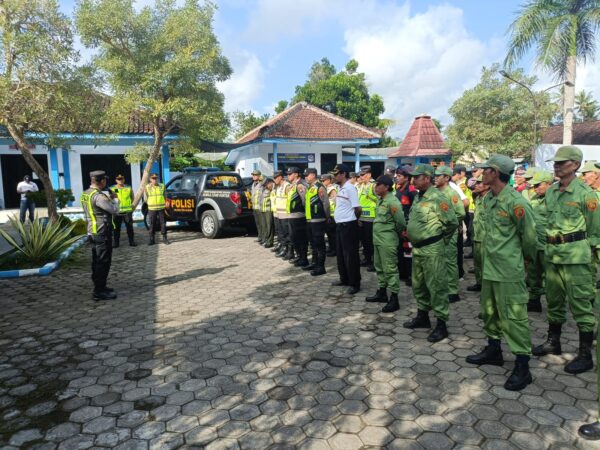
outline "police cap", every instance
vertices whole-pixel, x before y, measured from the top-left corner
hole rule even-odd
[[[100,179],[106,177],[106,175],[105,171],[101,170],[96,170],[94,171],[89,172],[90,178]]]
[[[331,172],[331,174],[336,175],[339,173],[345,173],[349,175],[350,177],[355,176],[356,176],[356,174],[352,175],[350,171],[350,167],[348,165],[344,164],[337,164]]]
[[[360,174],[362,175],[366,173],[371,173],[372,169],[370,165],[365,165],[360,167]]]
[[[317,175],[317,170],[314,168],[306,168],[304,172],[304,175],[312,174]]]
[[[287,173],[288,175],[294,173],[300,174],[301,172],[300,168],[294,166],[287,168]]]
[[[273,178],[276,178],[284,175],[282,170],[275,170],[273,174]]]

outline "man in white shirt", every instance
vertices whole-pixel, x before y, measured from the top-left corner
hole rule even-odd
[[[22,182],[19,182],[17,186],[17,193],[21,194],[20,209],[20,220],[23,224],[25,222],[26,216],[27,211],[29,211],[29,218],[30,222],[33,222],[35,214],[35,203],[33,199],[29,197],[29,193],[38,191],[38,187],[31,179],[29,175],[25,175]]]
[[[332,172],[340,188],[336,196],[336,205],[334,215],[336,226],[336,251],[338,271],[340,276],[340,281],[332,284],[336,286],[349,286],[347,293],[354,295],[360,290],[361,277],[360,272],[358,218],[362,215],[356,187],[350,182],[350,168],[344,164],[337,164]]]

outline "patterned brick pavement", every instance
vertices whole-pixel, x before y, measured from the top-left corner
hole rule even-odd
[[[400,324],[415,312],[414,300],[405,286],[401,293],[401,312],[381,315],[377,307],[364,302],[364,296],[375,290],[375,274],[363,272],[363,291],[352,298],[329,284],[337,278],[331,261],[328,275],[316,279],[278,259],[243,236],[210,241],[188,230],[171,233],[173,245],[116,249],[110,283],[118,290],[119,299],[111,303],[95,303],[90,300],[89,249],[81,250],[73,261],[50,277],[0,281],[0,448],[76,449],[99,447],[130,449],[193,447],[211,449],[239,448],[362,449],[370,448],[411,449],[481,448],[494,449],[599,448],[577,438],[577,426],[594,418],[597,412],[595,374],[567,375],[561,366],[576,350],[577,335],[571,322],[563,335],[565,355],[532,360],[534,383],[521,392],[508,392],[502,386],[515,360],[507,352],[505,367],[474,367],[464,362],[464,357],[484,344],[478,313],[478,297],[462,292],[463,301],[451,306],[450,338],[432,346],[425,339],[427,331],[408,332]],[[546,329],[540,314],[532,316],[534,342],[540,342]],[[472,284],[471,274],[461,287]]]

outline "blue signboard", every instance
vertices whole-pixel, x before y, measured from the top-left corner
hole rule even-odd
[[[278,163],[280,164],[303,163],[315,163],[315,153],[277,153]],[[274,163],[273,153],[268,153],[268,159],[269,163]]]

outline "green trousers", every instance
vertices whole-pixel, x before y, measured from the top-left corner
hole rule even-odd
[[[482,249],[482,243],[477,241],[473,241],[473,251],[474,271],[476,283],[480,285],[482,284],[482,265],[483,261],[482,260],[483,256]]]
[[[400,288],[400,284],[398,268],[398,250],[397,239],[395,245],[374,245],[374,265],[377,275],[379,288],[388,288],[393,293],[397,294]]]
[[[580,332],[589,332],[594,331],[596,321],[593,310],[593,302],[595,295],[596,274],[592,270],[592,264],[554,264],[546,261],[546,297],[548,305],[547,316],[549,323],[562,324],[568,319],[566,313],[567,303]]]
[[[262,212],[259,210],[253,210],[253,213],[257,230],[258,239],[263,240]]]
[[[545,274],[545,254],[543,250],[538,250],[535,260],[529,262],[526,272],[526,283],[529,290],[529,299],[538,299],[544,294]]]
[[[441,240],[440,242],[432,245],[440,245],[440,252],[436,255],[417,255],[413,254],[412,271],[412,289],[417,303],[418,309],[425,311],[433,310],[435,317],[445,322],[448,320],[449,314],[448,287],[446,280],[447,268],[445,259],[444,244]]]
[[[458,251],[457,246],[458,235],[456,231],[450,240],[445,247],[445,254],[447,275],[448,295],[458,294],[458,286],[459,274],[457,256]]]
[[[274,238],[274,220],[272,212],[262,212],[263,220],[262,218],[263,224],[263,239],[266,244],[273,244]]]
[[[516,280],[508,282],[500,282],[483,279],[480,301],[483,319],[483,329],[488,338],[499,340],[504,337],[512,353],[518,355],[531,355],[531,339],[527,309],[528,295],[525,280]]]

